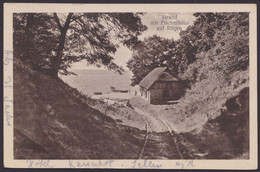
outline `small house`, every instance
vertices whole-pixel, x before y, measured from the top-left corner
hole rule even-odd
[[[185,92],[186,86],[186,85],[185,81],[181,80],[178,76],[173,73],[166,67],[160,67],[152,70],[147,76],[143,78],[139,84],[141,97],[145,99],[151,104],[163,104],[168,102],[177,100],[183,96]]]

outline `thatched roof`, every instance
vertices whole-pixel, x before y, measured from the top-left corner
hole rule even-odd
[[[152,70],[147,76],[143,78],[139,84],[139,86],[140,86],[148,90],[156,81],[180,81],[180,78],[179,78],[168,70],[167,67],[160,67]]]

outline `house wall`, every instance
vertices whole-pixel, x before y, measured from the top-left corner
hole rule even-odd
[[[184,94],[185,90],[185,85],[184,83],[179,81],[174,82],[156,81],[152,86],[149,91],[150,91],[150,103],[154,103],[162,101],[177,100]]]
[[[140,94],[142,98],[143,98],[150,103],[150,91],[147,90],[141,87],[140,88]]]

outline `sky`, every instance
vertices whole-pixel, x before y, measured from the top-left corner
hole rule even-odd
[[[156,34],[157,35],[163,37],[173,39],[178,41],[179,37],[180,30],[184,30],[190,25],[192,25],[195,18],[192,14],[193,13],[146,13],[145,15],[141,17],[142,23],[147,26],[148,29],[139,36],[139,39],[142,40],[146,37],[152,36]],[[127,48],[121,45],[117,50],[114,56],[115,62],[117,64],[127,70],[126,63],[131,57],[132,56],[132,52]],[[103,67],[99,68],[98,68],[94,66],[87,65],[87,61],[83,61],[72,64],[71,70],[72,69],[107,69]]]

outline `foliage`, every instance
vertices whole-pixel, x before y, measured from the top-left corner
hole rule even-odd
[[[128,67],[133,71],[134,75],[133,85],[139,82],[150,71],[155,67],[166,66],[179,75],[183,79],[190,81],[190,88],[186,90],[186,94],[181,98],[179,103],[173,106],[168,112],[165,118],[171,123],[176,123],[173,116],[177,115],[180,117],[179,126],[189,126],[189,131],[201,127],[206,123],[208,119],[213,119],[220,115],[226,109],[225,104],[228,99],[238,94],[243,88],[248,87],[249,81],[249,15],[248,13],[195,13],[194,15],[196,18],[193,25],[189,26],[186,30],[181,32],[180,40],[170,42],[166,39],[154,36],[146,39],[139,45],[134,53],[132,58],[128,63]],[[164,57],[163,51],[170,55],[166,59],[166,63],[163,63]]]
[[[114,69],[120,73],[124,70],[121,67],[114,63],[114,59],[113,55],[116,51],[120,43],[132,49],[137,44],[138,40],[137,37],[147,28],[142,23],[140,17],[141,13],[70,13],[67,15],[63,14],[35,13],[20,13],[18,14],[14,14],[14,33],[15,43],[14,45],[15,55],[25,61],[36,65],[38,69],[49,68],[49,73],[56,77],[58,76],[58,72],[65,75],[70,74],[67,70],[73,62],[84,60],[87,60],[89,64],[97,65],[99,67],[103,65],[110,69]]]
[[[180,73],[184,73],[188,68],[188,66],[196,61],[198,57],[197,54],[202,53],[206,53],[217,45],[219,44],[219,39],[223,37],[226,33],[230,32],[236,23],[235,21],[236,15],[241,15],[238,13],[193,13],[196,18],[193,25],[189,26],[186,30],[180,33],[180,37],[179,44],[177,50],[177,55],[181,62],[181,64],[178,69]],[[245,22],[241,25],[246,24]],[[219,36],[217,39],[217,34]]]
[[[196,54],[202,53],[206,53],[217,45],[219,40],[220,39],[216,37],[224,37],[220,34],[227,34],[223,31],[228,31],[236,25],[236,22],[234,18],[235,13],[193,13],[196,18],[193,25],[189,26],[186,30],[180,32],[180,39],[176,41],[170,40],[156,36],[151,37],[144,40],[137,48],[132,57],[128,62],[128,66],[134,74],[133,85],[137,84],[141,79],[155,67],[166,66],[173,72],[179,75],[183,75],[188,70],[190,65],[194,63],[200,57]],[[157,59],[157,62],[151,63],[149,59]],[[243,14],[241,14],[241,21],[243,21]],[[196,79],[192,77],[187,79],[194,79]],[[242,23],[242,25],[246,25],[246,23]],[[137,70],[135,66],[140,69]],[[148,53],[153,52],[150,54]]]
[[[43,71],[51,66],[50,61],[54,57],[54,53],[57,48],[58,40],[58,36],[53,27],[55,25],[55,21],[49,15],[45,14],[25,14],[14,14],[14,37],[13,35],[14,41],[14,56],[19,58],[27,64],[28,64],[34,69],[41,71]]]
[[[148,73],[154,69],[154,68],[159,67],[167,66],[172,70],[176,69],[176,61],[174,57],[175,47],[175,42],[172,40],[160,37],[156,35],[154,35],[154,36],[146,38],[140,43],[135,47],[132,57],[127,63],[127,67],[133,72],[132,85],[138,84]]]
[[[192,80],[191,89],[187,90],[186,95],[181,99],[181,103],[175,106],[176,113],[182,114],[186,117],[200,116],[207,119],[210,118],[214,118],[220,115],[228,98],[232,97],[239,93],[240,90],[248,86],[249,78],[248,74],[249,58],[249,30],[248,13],[217,13],[216,16],[224,17],[230,21],[221,27],[219,27],[214,29],[214,34],[212,37],[212,43],[215,45],[207,51],[205,50],[197,54],[195,62],[189,65],[182,76]]]

